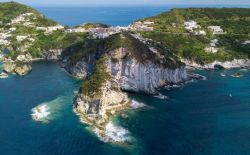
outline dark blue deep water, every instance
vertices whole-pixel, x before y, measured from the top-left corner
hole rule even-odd
[[[249,5],[228,5],[224,6],[220,5],[190,5],[179,5],[157,6],[103,6],[96,6],[64,7],[41,7],[35,6],[36,9],[44,14],[48,17],[64,25],[75,26],[86,22],[103,23],[115,26],[119,25],[120,26],[126,26],[130,24],[134,21],[139,19],[148,17],[156,15],[165,11],[167,11],[173,8],[177,8],[198,7],[241,7],[239,8],[245,7],[249,8]]]
[[[131,110],[125,113],[129,117],[124,117],[118,116],[117,123],[129,131],[134,140],[133,146],[128,147],[113,145],[102,142],[82,124],[72,110],[72,104],[74,96],[74,91],[78,90],[82,81],[74,79],[62,70],[57,63],[49,62],[35,62],[31,73],[24,77],[20,77],[13,75],[6,79],[0,79],[0,155],[114,155],[250,155],[250,71],[235,70],[219,71],[196,71],[208,77],[206,81],[196,81],[187,84],[181,87],[168,90],[162,90],[163,94],[170,98],[166,100],[162,100],[141,94],[129,94],[134,99],[144,103],[150,107],[142,110]],[[42,123],[33,121],[30,115],[31,109],[45,102],[50,108],[51,116],[50,114],[48,123]],[[87,21],[86,16],[81,19],[81,15],[70,18],[64,14],[56,14],[55,10],[46,10],[46,8],[40,8],[53,18],[65,24],[72,25]],[[109,21],[108,24],[121,25],[126,24],[137,18],[145,15],[134,15],[123,19],[113,18],[89,18],[96,22]],[[229,76],[236,72],[240,72],[245,76],[237,79]],[[227,76],[222,78],[220,75],[223,71]],[[154,11],[149,14],[156,14]]]
[[[160,13],[168,10],[171,8],[164,6],[157,6],[153,7],[145,6],[140,6],[136,7],[136,6],[129,7],[125,6],[112,7],[104,6],[96,7],[92,6],[94,7],[66,7],[66,9],[63,7],[36,7],[39,11],[43,13],[48,17],[55,20],[64,25],[74,26],[77,25],[84,23],[90,22],[97,23],[104,23],[109,25],[118,26],[116,25],[125,26],[129,25],[132,22],[138,19],[144,18],[159,14]],[[60,16],[57,15],[60,14]]]

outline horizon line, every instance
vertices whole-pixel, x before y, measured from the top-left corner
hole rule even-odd
[[[197,4],[199,3],[193,4],[183,4],[178,3],[174,4],[100,4],[96,4],[80,5],[74,4],[76,5],[58,4],[45,5],[35,4],[24,4],[27,5],[35,7],[129,7],[141,7],[146,6],[151,7],[149,6],[155,7],[159,7],[174,6],[178,6],[197,7],[201,6],[210,7],[218,6],[219,7],[239,7],[248,8],[250,7],[250,3],[248,4]]]

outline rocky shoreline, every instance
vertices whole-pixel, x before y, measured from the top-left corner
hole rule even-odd
[[[220,67],[226,69],[243,68],[249,68],[250,66],[250,59],[235,59],[231,61],[219,62],[221,61],[215,61],[211,63],[205,64],[204,65],[198,64],[195,62],[190,61],[186,60],[182,60],[182,62],[184,62],[187,66],[188,68],[205,69],[215,69],[216,67]]]
[[[29,63],[17,62],[18,63],[14,62],[8,61],[10,62],[5,62],[4,64],[3,71],[8,74],[16,74],[20,76],[23,76],[29,73],[32,69],[31,65]]]

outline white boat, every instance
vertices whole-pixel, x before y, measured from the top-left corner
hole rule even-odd
[[[223,73],[219,74],[223,77],[227,76]]]

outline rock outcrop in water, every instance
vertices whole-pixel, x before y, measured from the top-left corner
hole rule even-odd
[[[4,65],[4,69],[3,67],[4,72],[11,74],[11,73],[15,73],[21,76],[23,76],[30,72],[32,69],[31,65],[27,63],[19,62],[6,62]]]
[[[21,65],[17,65],[14,71],[15,71],[15,73],[21,76],[23,76],[29,73],[32,69],[31,65],[29,64],[23,64]]]

